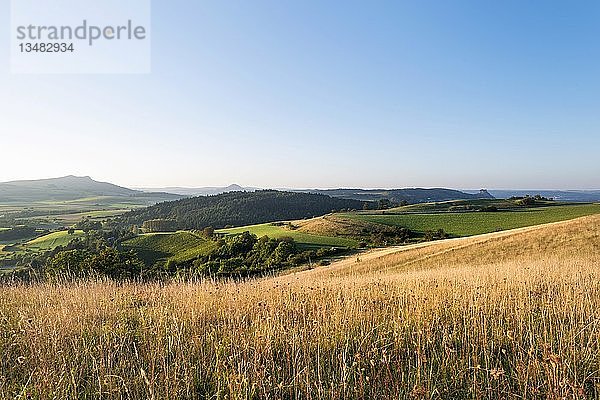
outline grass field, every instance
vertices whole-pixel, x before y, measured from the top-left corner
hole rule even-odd
[[[327,246],[340,247],[355,247],[359,244],[356,240],[348,238],[317,235],[295,230],[288,229],[283,226],[279,226],[267,223],[265,224],[218,230],[217,233],[230,234],[239,234],[248,231],[259,237],[266,236],[273,238],[290,237],[296,241],[299,245],[307,247],[323,247]]]
[[[524,207],[519,205],[518,201],[506,199],[471,199],[469,200],[456,200],[439,202],[411,204],[386,210],[386,213],[426,212],[440,212],[452,210],[453,208],[462,209],[480,209],[480,208],[493,206],[503,210],[512,209],[523,209]],[[561,205],[566,205],[566,204],[553,201],[547,201],[540,200],[536,201],[536,207],[545,207]]]
[[[102,220],[115,217],[125,213],[130,210],[116,208],[118,209],[106,210],[102,210],[79,212],[75,212],[64,214],[53,214],[44,216],[27,218],[29,221],[46,220],[67,225],[75,224],[84,218],[88,218],[98,220]]]
[[[468,236],[541,224],[566,220],[600,213],[600,204],[587,204],[583,205],[569,205],[537,208],[514,211],[488,212],[442,213],[419,214],[419,213],[394,214],[346,213],[340,215],[341,217],[394,226],[402,226],[421,233],[430,230],[444,229],[448,233],[455,236]]]
[[[190,232],[184,231],[172,233],[144,234],[123,243],[124,248],[134,250],[142,260],[149,264],[153,264],[158,261],[165,261],[171,259],[176,262],[183,262],[194,259],[200,255],[207,254],[211,249],[215,247],[215,243]]]
[[[151,205],[157,202],[167,200],[158,194],[157,196],[128,197],[119,196],[104,196],[90,197],[73,200],[57,201],[33,201],[24,203],[10,202],[0,202],[0,222],[3,217],[18,218],[19,222],[45,229],[56,229],[71,225],[85,217],[102,220],[120,215],[130,210]]]
[[[65,246],[75,238],[80,238],[84,236],[84,232],[80,230],[76,230],[73,234],[69,234],[68,231],[60,231],[51,233],[29,241],[22,246],[28,249],[37,250],[41,251],[53,249],[59,246]]]
[[[84,235],[83,231],[77,230],[71,235],[66,231],[59,231],[38,237],[22,239],[18,241],[12,241],[9,243],[2,242],[0,245],[0,260],[2,260],[24,252],[35,252],[51,250],[59,246],[65,246],[74,239],[83,237]]]
[[[600,393],[600,215],[572,221],[502,233],[423,244],[365,255],[362,261],[348,259],[331,266],[284,276],[243,282],[209,280],[193,283],[154,284],[95,281],[0,286],[0,394],[5,398],[127,398],[270,399],[599,399]]]

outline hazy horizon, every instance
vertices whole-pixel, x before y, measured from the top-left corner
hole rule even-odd
[[[214,185],[185,185],[181,186],[177,185],[151,186],[129,185],[121,184],[116,181],[105,181],[93,178],[93,176],[85,175],[80,176],[72,174],[68,174],[60,177],[47,177],[32,179],[20,179],[8,181],[1,181],[0,183],[9,183],[17,181],[56,179],[68,177],[85,178],[89,178],[98,182],[108,183],[131,189],[143,191],[148,191],[158,189],[189,189],[224,188],[236,185],[245,188],[267,189],[280,190],[314,190],[345,189],[384,190],[418,188],[430,189],[443,188],[470,192],[482,190],[497,191],[596,191],[600,191],[600,189],[596,188],[575,189],[569,188],[550,188],[528,187],[521,188],[515,187],[497,188],[499,187],[483,187],[479,188],[467,187],[426,186],[397,186],[379,187],[357,186],[331,186],[327,187],[312,186],[304,187],[282,186],[260,186],[249,184],[241,184],[237,182],[233,182]]]
[[[600,2],[587,1],[574,3],[551,2],[383,2],[373,5],[352,1],[341,4],[312,1],[283,4],[274,1],[194,3],[176,0],[154,3],[152,11],[152,73],[137,75],[22,75],[9,73],[9,36],[0,34],[0,130],[0,181],[78,175],[129,187],[220,186],[233,182],[256,187],[332,188],[345,187],[387,188],[420,187],[592,190],[599,187],[600,113],[600,41]],[[9,3],[3,2],[0,15],[8,22]]]

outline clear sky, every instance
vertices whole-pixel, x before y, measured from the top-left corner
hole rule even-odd
[[[201,186],[237,184],[266,187],[419,187],[566,189],[600,188],[600,1],[376,1],[270,0],[208,1],[154,0],[152,14],[152,74],[143,75],[11,75],[9,62],[9,0],[0,0],[0,181],[49,177],[74,174],[130,186]]]

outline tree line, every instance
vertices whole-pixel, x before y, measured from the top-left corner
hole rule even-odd
[[[242,226],[277,221],[310,218],[327,214],[335,211],[350,210],[359,210],[365,207],[377,207],[374,203],[355,200],[335,198],[319,194],[299,193],[269,190],[252,192],[233,192],[210,196],[193,197],[175,201],[161,203],[142,209],[129,212],[120,217],[118,221],[122,227],[131,226],[143,226],[150,231],[167,228],[171,230],[184,229],[202,229],[209,226],[216,228],[224,228],[230,226]]]

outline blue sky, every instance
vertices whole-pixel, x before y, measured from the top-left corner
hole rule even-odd
[[[9,30],[2,28],[0,38],[0,181],[77,174],[130,186],[205,186],[235,183],[265,187],[415,187],[570,189],[600,188],[600,3],[596,1],[388,1],[152,1],[152,73],[143,75],[17,75],[9,73]],[[9,1],[1,0],[0,27],[9,26]]]

